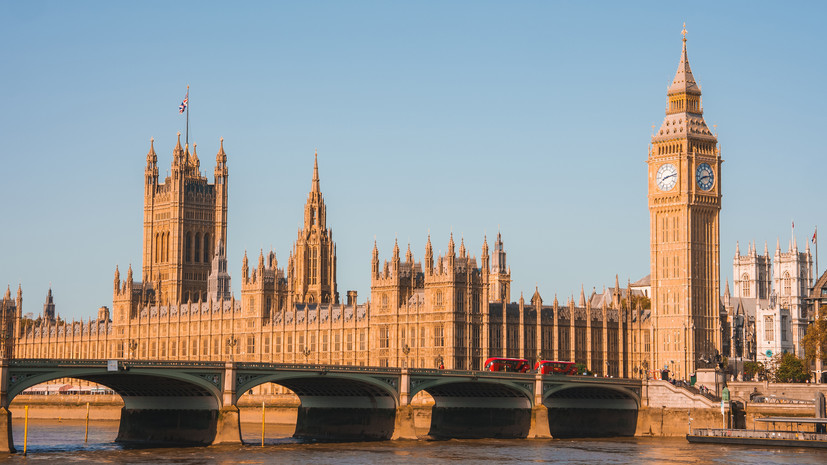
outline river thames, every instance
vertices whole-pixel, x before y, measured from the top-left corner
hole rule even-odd
[[[244,424],[242,428],[246,446],[163,448],[129,448],[113,443],[118,427],[118,421],[97,421],[90,423],[88,444],[84,444],[84,422],[75,420],[53,421],[37,420],[29,422],[28,456],[23,457],[23,421],[15,419],[14,438],[19,453],[0,459],[0,463],[87,463],[142,464],[172,463],[177,464],[256,464],[273,463],[314,464],[380,464],[489,463],[543,463],[547,462],[617,464],[657,463],[700,464],[704,463],[739,464],[827,464],[827,450],[796,448],[760,448],[743,446],[691,445],[681,438],[629,438],[562,440],[494,440],[392,441],[357,443],[302,443],[290,438],[293,426],[267,425],[265,431],[265,445],[261,447],[261,425]]]

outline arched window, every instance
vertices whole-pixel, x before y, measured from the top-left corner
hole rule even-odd
[[[205,232],[203,242],[203,261],[206,263],[210,263],[211,259],[211,255],[210,250],[211,249],[210,234]]]
[[[190,232],[187,232],[186,236],[185,237],[185,262],[189,263],[190,262],[192,261],[192,236]]]
[[[749,275],[745,273],[744,273],[741,278],[742,296],[745,297],[750,297],[750,290]]]
[[[443,302],[443,295],[441,290],[437,290],[439,291],[436,291],[435,301],[435,305],[438,307],[442,306]]]
[[[200,262],[201,258],[201,250],[202,244],[201,242],[202,238],[200,233],[196,233],[195,236],[195,246],[194,261],[196,262]]]
[[[773,316],[767,314],[764,318],[764,337],[765,341],[774,341],[774,321]]]
[[[161,235],[158,233],[156,233],[155,240],[155,251],[154,262],[157,263],[160,261],[161,249]]]
[[[783,289],[784,295],[791,295],[791,278],[789,272],[785,271],[783,277]]]
[[[162,235],[162,241],[163,243],[162,248],[164,252],[164,256],[163,259],[164,263],[169,261],[169,252],[170,248],[169,243],[169,232],[168,232]]]

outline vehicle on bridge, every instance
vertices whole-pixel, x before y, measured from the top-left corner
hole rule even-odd
[[[577,374],[577,368],[575,362],[542,360],[535,364],[534,371],[543,374],[556,374],[573,375]]]
[[[495,371],[510,372],[525,373],[529,371],[531,367],[527,359],[501,358],[493,357],[486,360],[484,366],[484,371]]]

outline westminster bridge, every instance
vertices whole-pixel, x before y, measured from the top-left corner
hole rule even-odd
[[[117,441],[131,443],[177,444],[212,444],[241,443],[240,418],[237,403],[243,393],[263,383],[276,383],[292,390],[301,400],[294,437],[314,440],[345,441],[399,439],[416,439],[411,399],[419,392],[426,392],[434,398],[429,436],[433,438],[523,438],[629,436],[634,434],[641,397],[641,380],[478,371],[245,362],[185,361],[12,359],[0,361],[0,428],[0,451],[14,452],[11,417],[8,407],[13,398],[31,386],[59,378],[77,378],[107,386],[121,396],[124,402]]]

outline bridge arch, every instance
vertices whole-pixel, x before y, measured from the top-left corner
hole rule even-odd
[[[239,374],[236,387],[235,402],[247,391],[261,384],[271,382],[289,388],[299,397],[301,404],[298,409],[294,437],[307,439],[344,441],[353,440],[388,440],[393,436],[396,411],[399,404],[399,376],[388,376],[344,373],[329,371],[278,371],[280,372]]]
[[[529,379],[507,379],[471,374],[465,375],[432,377],[412,375],[410,394],[411,398],[421,392],[427,392],[434,399],[429,436],[437,438],[524,438],[529,433],[531,422],[531,410],[533,406],[533,381]]]
[[[641,401],[638,393],[624,386],[595,383],[564,383],[543,384],[542,404],[548,408],[549,429],[552,436],[557,438],[576,437],[634,436],[637,424],[637,416]]]
[[[45,360],[13,360],[9,366],[2,368],[8,378],[5,394],[7,403],[28,388],[41,383],[61,378],[74,378],[93,382],[109,387],[122,398],[124,405],[122,409],[117,442],[172,444],[211,444],[216,438],[219,413],[223,406],[221,389],[224,371],[220,365],[212,366],[155,366],[150,362],[126,364],[120,361],[115,371],[109,371],[105,360],[78,361],[64,364]]]

